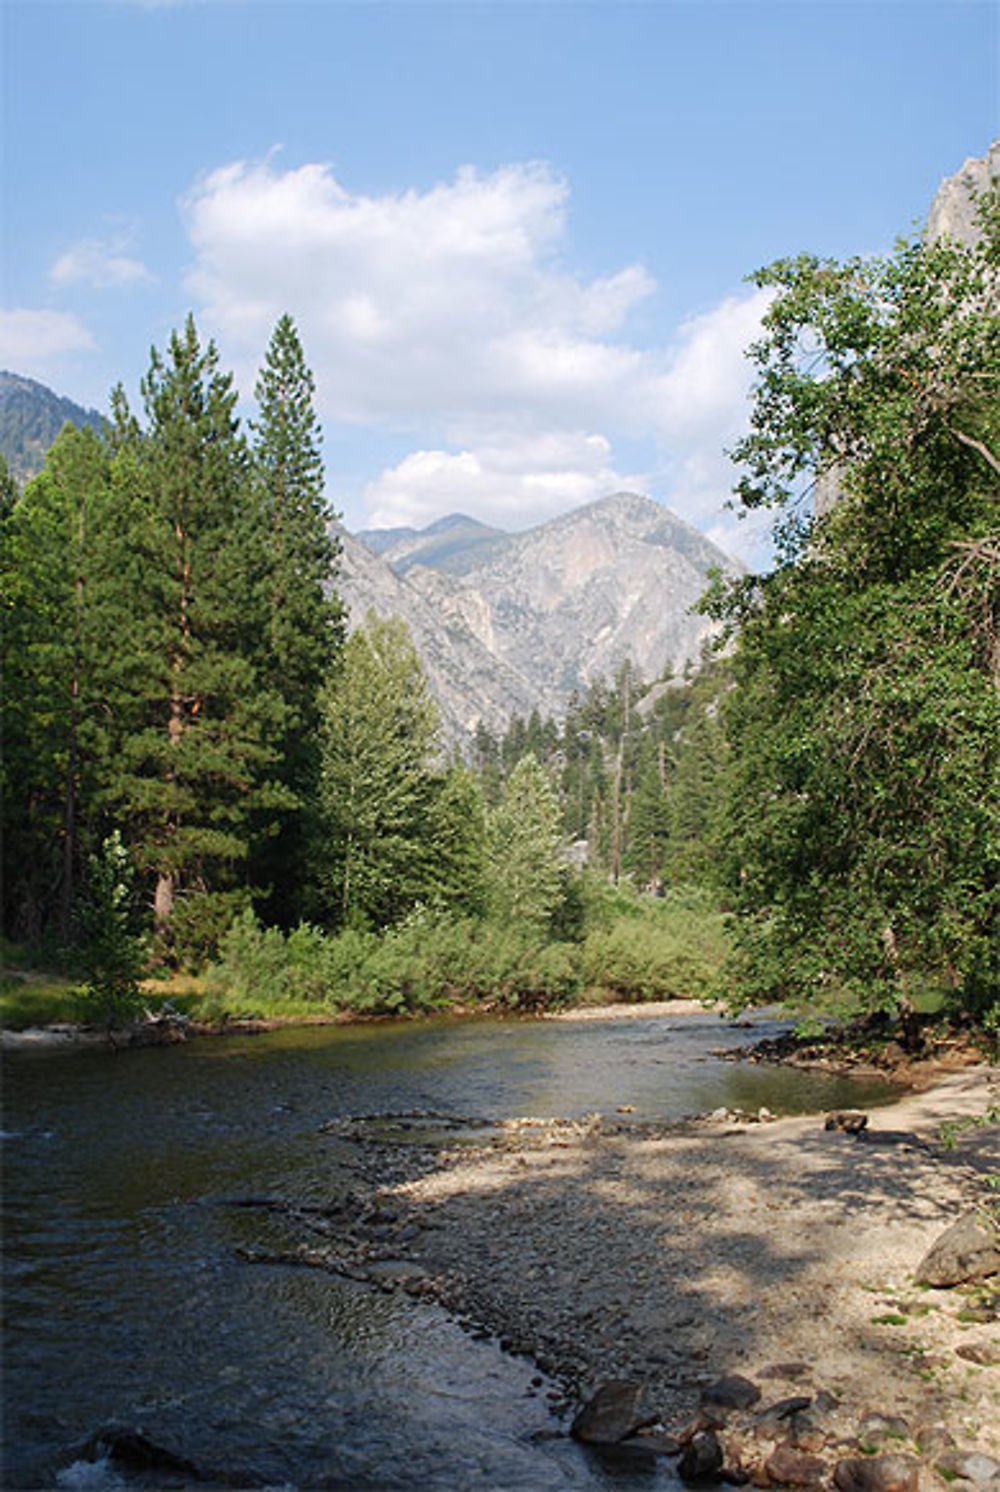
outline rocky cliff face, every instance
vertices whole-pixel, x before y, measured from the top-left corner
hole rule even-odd
[[[533,687],[484,646],[460,618],[443,615],[421,592],[395,573],[389,564],[344,530],[336,530],[343,548],[335,587],[348,609],[349,627],[361,625],[369,609],[384,617],[400,617],[407,623],[442,711],[443,733],[447,744],[460,748],[468,743],[479,722],[493,733],[502,733],[513,714],[528,715],[539,701]]]
[[[691,611],[713,566],[733,571],[735,564],[700,533],[645,496],[621,492],[521,534],[474,533],[466,519],[454,518],[456,544],[437,525],[432,546],[407,534],[377,557],[352,540],[346,545],[341,589],[356,623],[368,608],[407,619],[448,719],[449,735],[468,734],[480,720],[492,731],[502,730],[513,713],[526,715],[536,706],[545,714],[562,714],[571,693],[630,659],[648,680],[697,658],[711,626]],[[392,562],[406,571],[396,575]]]
[[[994,141],[984,157],[967,159],[958,172],[942,181],[931,206],[924,232],[924,239],[930,242],[945,235],[961,243],[972,244],[978,236],[976,217],[976,197],[1000,183],[1000,139]]]

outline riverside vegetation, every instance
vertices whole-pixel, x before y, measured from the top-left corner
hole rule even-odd
[[[987,1032],[1000,1022],[1000,594],[999,205],[984,197],[977,243],[905,243],[889,259],[838,264],[802,257],[760,272],[773,297],[753,358],[758,376],[751,432],[738,448],[740,505],[775,509],[778,558],[771,574],[715,583],[702,605],[725,626],[727,646],[689,679],[642,682],[627,665],[574,701],[564,722],[515,720],[502,742],[479,730],[466,762],[442,759],[434,703],[405,627],[371,615],[346,638],[308,368],[291,318],[276,327],[256,389],[258,416],[242,431],[233,386],[190,318],[142,380],[143,422],[116,388],[104,432],[65,428],[25,491],[3,480],[5,929],[37,959],[46,947],[77,961],[94,1009],[139,1002],[141,975],[196,973],[216,1010],[404,1012],[446,1004],[533,1007],[598,991],[612,996],[723,995],[735,1005],[774,999],[821,1011],[854,1004],[907,1016],[928,987]]]

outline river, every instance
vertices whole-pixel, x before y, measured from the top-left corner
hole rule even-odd
[[[777,1028],[737,1030],[708,1015],[579,1022],[437,1020],[374,1026],[288,1029],[263,1036],[210,1037],[177,1047],[126,1052],[13,1052],[3,1058],[4,1489],[121,1488],[191,1484],[166,1472],[127,1475],[85,1447],[109,1423],[142,1432],[201,1467],[225,1472],[226,1485],[451,1492],[466,1488],[524,1489],[674,1486],[668,1463],[655,1477],[619,1471],[568,1439],[551,1437],[554,1422],[532,1365],[464,1333],[439,1308],[317,1272],[246,1265],[237,1248],[282,1241],[282,1219],[224,1204],[253,1193],[326,1203],[351,1186],[350,1158],[342,1141],[318,1131],[331,1117],[419,1109],[488,1117],[576,1115],[630,1106],[636,1119],[670,1119],[722,1106],[790,1112],[880,1101],[888,1090],[822,1075],[720,1061],[710,1049],[749,1041]]]

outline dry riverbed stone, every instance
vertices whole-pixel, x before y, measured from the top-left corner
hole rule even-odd
[[[610,1380],[600,1386],[578,1413],[571,1426],[571,1433],[577,1440],[596,1445],[610,1445],[623,1441],[636,1432],[646,1422],[639,1409],[642,1392],[642,1385],[626,1380]]]
[[[971,1212],[964,1215],[938,1238],[919,1265],[915,1277],[917,1283],[940,1288],[982,1280],[1000,1272],[1000,1231],[979,1213]]]
[[[701,1402],[708,1410],[744,1410],[749,1408],[760,1400],[761,1394],[759,1387],[748,1379],[738,1374],[733,1374],[722,1377],[701,1391]]]

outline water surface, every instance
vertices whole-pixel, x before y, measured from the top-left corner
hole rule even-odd
[[[86,1439],[110,1422],[138,1429],[196,1463],[257,1485],[364,1489],[603,1488],[638,1482],[568,1441],[532,1438],[556,1428],[532,1365],[467,1336],[437,1308],[308,1270],[250,1267],[236,1255],[238,1245],[289,1245],[282,1220],[222,1204],[249,1194],[328,1202],[352,1185],[350,1147],[318,1130],[331,1117],[420,1109],[479,1116],[609,1114],[630,1105],[636,1120],[677,1118],[723,1105],[781,1113],[882,1101],[889,1090],[818,1074],[722,1062],[709,1051],[759,1038],[707,1016],[568,1023],[446,1019],[379,1026],[290,1029],[265,1035],[207,1038],[179,1047],[131,1052],[14,1053],[4,1056],[5,1488],[123,1487],[142,1483],[80,1459]],[[642,1486],[674,1486],[667,1463]]]

